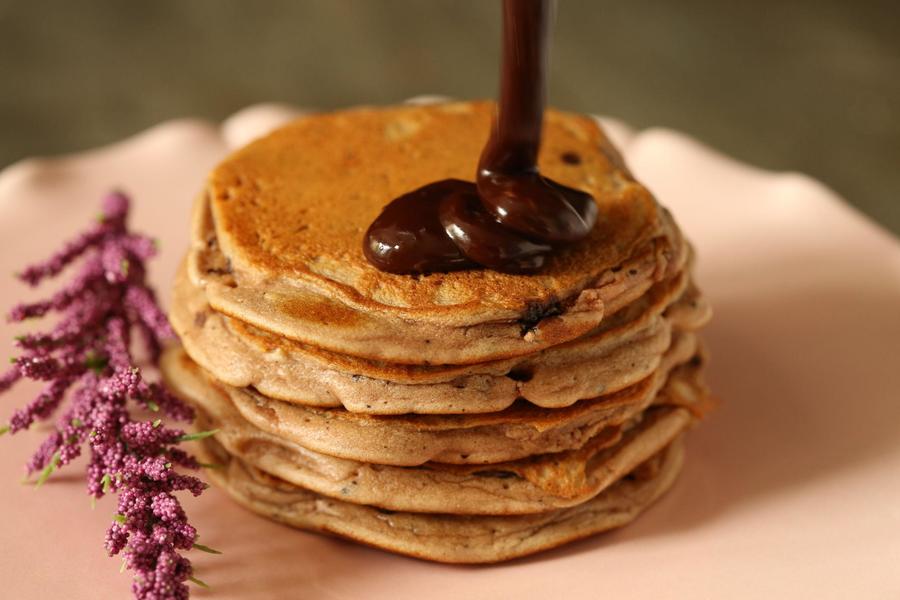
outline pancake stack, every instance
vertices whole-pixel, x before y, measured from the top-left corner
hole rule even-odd
[[[548,109],[539,163],[542,174],[594,195],[601,217],[588,239],[555,253],[540,274],[525,276],[478,270],[408,276],[380,272],[366,262],[360,246],[366,228],[390,199],[445,177],[471,180],[491,123],[493,103],[468,102],[345,111],[304,117],[234,153],[214,170],[193,211],[192,244],[175,284],[170,318],[183,343],[166,351],[161,365],[169,387],[198,408],[200,427],[217,431],[201,443],[206,460],[222,466],[208,475],[240,503],[262,515],[298,527],[327,532],[403,554],[454,564],[494,562],[526,555],[629,522],[669,488],[683,465],[682,434],[710,407],[709,395],[701,377],[704,355],[695,332],[710,318],[710,309],[690,278],[691,250],[669,214],[633,177],[594,119]]]

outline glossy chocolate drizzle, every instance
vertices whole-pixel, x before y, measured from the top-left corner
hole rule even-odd
[[[484,267],[508,273],[533,273],[544,265],[549,254],[557,247],[583,239],[592,230],[597,218],[596,205],[590,195],[550,180],[539,173],[537,163],[546,94],[546,74],[549,28],[553,5],[552,0],[504,0],[502,75],[499,105],[490,137],[480,157],[475,183],[452,179],[435,182],[403,195],[389,203],[369,228],[363,241],[363,250],[370,263],[384,271],[404,274],[437,272]]]

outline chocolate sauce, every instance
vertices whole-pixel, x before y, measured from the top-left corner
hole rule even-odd
[[[484,267],[510,273],[533,273],[544,265],[549,254],[557,247],[583,239],[593,229],[597,216],[596,205],[590,195],[545,178],[538,172],[537,161],[546,96],[546,70],[550,20],[553,6],[552,0],[504,0],[502,75],[499,105],[491,135],[480,157],[475,183],[452,179],[432,183],[402,196],[388,204],[366,233],[362,248],[368,260],[379,269],[395,273],[427,273]]]
[[[439,211],[442,204],[441,199],[476,194],[473,184],[455,179],[448,179],[429,184],[399,197],[386,206],[367,231],[364,243],[364,251],[369,261],[381,270],[398,273],[417,273],[475,268],[477,264],[466,257],[447,234],[440,220]]]

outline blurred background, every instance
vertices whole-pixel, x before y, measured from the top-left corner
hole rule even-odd
[[[497,87],[500,15],[498,0],[182,0],[0,1],[0,167],[30,155],[54,155],[112,142],[166,119],[193,115],[218,120],[251,103],[272,101],[326,109],[362,103],[389,103],[426,92],[463,98],[494,97]],[[740,2],[709,0],[560,0],[552,60],[551,102],[564,109],[612,115],[640,128],[659,125],[680,129],[739,159],[768,169],[804,171],[826,182],[856,206],[897,233],[900,226],[900,2],[884,0],[812,0]]]

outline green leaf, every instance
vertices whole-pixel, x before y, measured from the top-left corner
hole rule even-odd
[[[201,544],[195,542],[193,545],[193,548],[210,554],[214,554],[218,555],[222,554],[222,552]]]
[[[206,463],[198,462],[198,464],[201,468],[210,469],[220,469],[224,468],[224,465],[220,464],[210,463]]]
[[[147,408],[152,412],[159,412],[160,408],[156,403],[151,400],[147,401]]]
[[[75,418],[71,420],[71,425],[78,428],[82,427],[83,423],[80,419],[76,418]]]
[[[99,375],[105,370],[108,364],[108,358],[102,355],[94,352],[89,352],[85,358],[85,366]]]
[[[161,419],[155,419],[152,424],[153,428],[158,428],[161,424],[162,423]]]
[[[122,274],[127,277],[130,267],[130,262],[126,259],[122,259],[120,267],[121,267]]]
[[[206,589],[210,589],[210,586],[206,583],[199,579],[191,575],[188,579],[192,582],[201,587]]]
[[[111,482],[112,478],[108,473],[103,476],[101,480],[103,494],[108,494],[110,491]]]
[[[215,435],[220,430],[213,430],[193,433],[189,434],[185,434],[179,437],[177,441],[182,442],[194,441],[204,439],[211,436]]]
[[[36,489],[41,487],[46,482],[57,467],[60,459],[60,454],[58,450],[53,455],[49,464],[44,468],[35,484]]]
[[[113,520],[121,524],[125,524],[127,520],[126,516],[122,514],[117,514],[113,516]]]
[[[0,436],[4,435],[10,431],[10,425],[7,425],[0,427]]]

